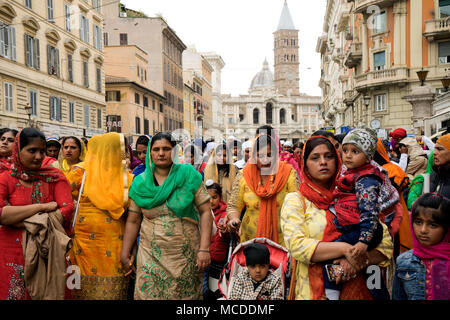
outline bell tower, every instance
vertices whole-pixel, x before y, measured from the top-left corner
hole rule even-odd
[[[286,0],[285,0],[281,15],[277,29],[274,33],[274,84],[278,92],[286,96],[291,95],[299,95],[299,54],[298,31],[294,26],[290,12]]]

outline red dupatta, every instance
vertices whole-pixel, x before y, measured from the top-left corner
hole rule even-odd
[[[20,180],[32,183],[32,203],[41,203],[43,196],[44,191],[42,182],[49,183],[55,183],[61,180],[65,180],[66,179],[63,173],[59,169],[42,164],[40,168],[36,170],[31,170],[24,167],[20,158],[20,137],[22,129],[16,136],[13,148],[12,160],[11,169],[11,176],[13,176]]]

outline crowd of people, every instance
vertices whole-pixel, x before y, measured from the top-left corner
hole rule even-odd
[[[220,299],[283,300],[450,300],[450,132],[433,140],[425,136],[415,136],[400,128],[393,130],[387,139],[380,139],[370,128],[356,128],[339,135],[323,130],[316,131],[305,141],[296,142],[280,140],[272,126],[263,125],[252,139],[241,141],[233,137],[221,141],[185,140],[179,141],[169,132],[140,136],[132,147],[123,134],[113,132],[94,136],[90,139],[75,137],[47,137],[35,128],[0,129],[0,300],[40,299],[95,300],[215,300]],[[233,280],[233,287],[228,296],[219,285],[234,248],[244,243],[242,270]],[[270,266],[274,260],[265,244],[251,242],[262,238],[283,247],[289,254],[289,282]]]

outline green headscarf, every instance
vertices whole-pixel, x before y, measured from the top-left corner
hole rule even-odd
[[[193,166],[184,164],[173,163],[169,175],[161,186],[156,186],[154,180],[154,175],[155,165],[151,158],[149,146],[145,161],[146,167],[145,171],[133,180],[129,193],[129,197],[134,200],[139,207],[146,209],[151,209],[159,206],[165,203],[169,210],[173,212],[178,218],[189,218],[199,222],[198,212],[194,208],[194,197],[195,193],[202,183],[202,177],[200,173],[196,171]]]

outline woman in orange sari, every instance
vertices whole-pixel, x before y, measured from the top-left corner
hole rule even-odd
[[[79,163],[73,166],[66,176],[72,186],[72,195],[77,199],[85,172],[85,184],[81,196],[78,214],[76,218],[74,231],[73,246],[69,254],[71,263],[79,267],[81,274],[81,288],[72,290],[72,299],[101,300],[117,300],[126,298],[129,279],[125,277],[120,260],[120,255],[122,244],[125,224],[124,213],[128,205],[128,191],[132,181],[132,177],[127,168],[127,150],[124,135],[116,133],[110,133],[95,136],[89,140],[89,146],[85,162]]]
[[[227,218],[228,230],[233,231],[240,226],[240,241],[244,242],[257,237],[263,237],[271,240],[284,246],[284,240],[281,234],[281,230],[279,220],[279,213],[285,197],[288,193],[293,192],[298,190],[299,182],[297,174],[294,168],[286,162],[280,160],[278,154],[278,149],[273,138],[267,135],[260,135],[255,141],[251,157],[244,168],[239,173],[233,183],[231,199],[228,201]],[[241,212],[245,205],[246,209],[245,214],[241,218]]]

